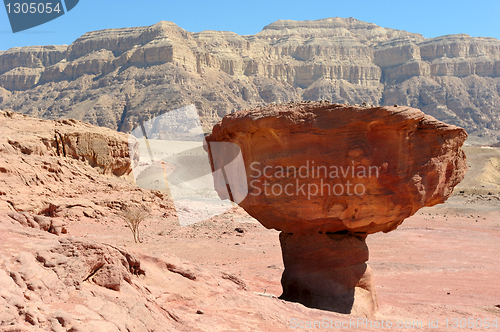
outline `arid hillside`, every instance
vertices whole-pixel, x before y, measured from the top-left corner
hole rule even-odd
[[[385,105],[406,105],[420,109],[442,121],[464,127],[471,135],[471,141],[498,142],[500,126],[500,41],[496,39],[473,37],[463,34],[427,39],[418,34],[386,28],[351,18],[331,18],[315,21],[276,21],[255,35],[241,36],[231,32],[207,31],[191,33],[172,23],[163,21],[148,27],[125,28],[88,32],[68,46],[31,46],[0,51],[0,109],[14,111],[45,119],[72,118],[128,133],[141,122],[168,111],[192,104],[198,109],[203,124],[208,131],[224,114],[266,103],[299,100],[328,100],[339,103]]]

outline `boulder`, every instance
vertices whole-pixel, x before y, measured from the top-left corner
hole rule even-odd
[[[367,265],[368,250],[364,241],[368,234],[391,231],[422,207],[443,203],[452,193],[453,189],[463,178],[467,169],[465,154],[461,148],[468,134],[461,128],[441,122],[416,109],[408,107],[366,107],[320,102],[297,102],[252,109],[226,115],[206,139],[209,145],[215,142],[230,142],[238,145],[244,160],[244,172],[230,172],[226,174],[228,186],[216,181],[216,189],[222,198],[229,188],[239,188],[230,184],[241,183],[241,174],[245,174],[249,194],[238,204],[266,227],[281,231],[280,239],[285,269],[282,279],[283,298],[320,308],[327,308],[339,312],[372,315],[376,309],[376,297]],[[222,152],[210,155],[212,165],[227,165],[229,153]],[[356,304],[356,296],[364,300]],[[239,196],[235,191],[230,197]]]

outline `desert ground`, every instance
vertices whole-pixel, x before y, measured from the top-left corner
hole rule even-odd
[[[277,230],[266,229],[236,204],[221,214],[197,223],[181,226],[171,200],[162,191],[139,188],[128,178],[100,174],[83,160],[70,159],[70,153],[81,153],[66,149],[64,158],[53,153],[47,142],[52,136],[43,134],[39,120],[18,124],[13,114],[0,133],[0,150],[6,157],[0,160],[0,307],[0,331],[67,331],[71,332],[114,331],[288,331],[292,330],[421,331],[446,331],[450,330],[497,331],[500,318],[500,213],[500,148],[465,146],[469,171],[447,203],[420,210],[392,232],[369,235],[367,241],[370,252],[369,264],[374,273],[379,309],[374,317],[360,317],[315,309],[279,299],[282,289],[279,281],[284,270]],[[131,202],[151,207],[149,217],[140,224],[141,243],[135,243],[131,231],[119,213]],[[66,126],[88,128],[78,123],[64,120],[55,124],[57,129]],[[26,137],[12,136],[20,130],[15,126],[22,126]],[[101,138],[92,135],[89,142],[95,143]],[[163,180],[145,177],[145,183]],[[111,161],[108,168],[122,169]],[[170,172],[176,160],[164,170]],[[29,129],[37,135],[28,136]]]
[[[370,259],[369,263],[374,272],[380,309],[377,319],[424,321],[431,319],[491,317],[500,317],[500,286],[496,277],[500,271],[500,259],[498,255],[500,248],[500,201],[497,196],[491,200],[471,201],[469,197],[455,196],[441,206],[425,209],[405,221],[397,230],[387,234],[380,233],[369,236]],[[144,223],[143,233],[144,243],[134,244],[130,232],[119,219],[105,224],[92,221],[74,223],[68,226],[69,234],[104,241],[125,247],[133,252],[147,253],[156,252],[176,256],[205,268],[218,269],[239,276],[247,285],[249,291],[262,295],[267,294],[273,299],[281,294],[280,278],[283,269],[277,231],[266,229],[236,206],[233,210],[208,221],[180,228],[175,221],[149,220]],[[320,317],[335,317],[342,320],[350,316],[329,313],[303,307],[298,304],[280,303],[302,311],[299,317],[305,320]],[[286,321],[287,316],[275,313]],[[208,313],[211,309],[203,308]]]
[[[444,331],[464,328],[464,319],[473,319],[477,331],[495,331],[496,327],[480,328],[479,324],[487,319],[492,322],[500,318],[500,284],[497,277],[500,272],[500,199],[498,188],[500,149],[465,147],[470,170],[464,181],[455,190],[456,194],[443,204],[421,210],[402,224],[395,232],[371,234],[367,241],[370,251],[369,265],[373,268],[379,304],[378,316],[370,318],[373,324],[390,321],[395,331],[398,322],[416,326],[422,322],[422,328],[403,328],[402,330]],[[299,329],[297,322],[320,321],[324,319],[342,322],[358,318],[304,307],[300,304],[285,302],[277,298],[281,293],[280,279],[283,267],[277,231],[266,229],[236,205],[232,210],[206,221],[185,227],[179,226],[175,218],[153,218],[146,221],[141,229],[144,243],[134,244],[129,230],[120,219],[101,221],[85,219],[68,225],[68,234],[125,247],[130,251],[145,254],[173,255],[201,267],[238,276],[245,284],[252,301],[233,299],[238,303],[228,306],[205,299],[182,297],[185,290],[177,289],[180,298],[175,311],[185,320],[196,319],[196,310],[201,309],[204,313],[202,319],[231,316],[234,321],[242,320],[242,326],[212,326],[206,330],[252,330],[275,331]],[[362,324],[354,329],[361,331],[374,331],[378,325],[366,325],[368,318],[363,318]],[[429,321],[434,322],[434,328],[428,328]],[[325,325],[315,330],[331,329]]]

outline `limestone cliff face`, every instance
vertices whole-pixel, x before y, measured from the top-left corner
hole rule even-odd
[[[36,68],[41,68],[53,65],[63,59],[67,46],[29,46],[27,47],[18,47],[10,49],[4,52],[0,53],[0,72],[5,72],[17,67]]]
[[[331,18],[314,21],[276,21],[253,36],[241,36],[231,32],[205,31],[197,33],[187,32],[173,23],[163,21],[148,27],[113,29],[86,33],[68,46],[44,46],[15,48],[0,53],[0,108],[46,118],[69,117],[127,132],[139,123],[156,115],[190,104],[195,104],[200,113],[203,125],[210,129],[225,114],[244,108],[249,108],[265,103],[298,100],[329,100],[339,103],[386,105],[406,105],[419,108],[441,120],[463,127],[470,131],[487,129],[496,134],[500,131],[500,41],[492,38],[474,38],[467,35],[453,35],[427,39],[418,34],[385,28],[351,18]]]

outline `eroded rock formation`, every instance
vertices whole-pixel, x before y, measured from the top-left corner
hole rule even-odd
[[[469,131],[479,130],[484,135],[486,129],[497,135],[500,128],[498,106],[500,102],[500,41],[493,38],[471,37],[467,35],[451,35],[428,39],[418,34],[386,28],[351,18],[330,18],[314,21],[299,21],[281,20],[270,24],[257,34],[250,36],[241,36],[231,32],[206,31],[191,33],[170,22],[162,22],[146,27],[100,30],[86,33],[68,46],[34,46],[10,49],[0,53],[0,108],[44,118],[73,118],[128,133],[139,124],[159,114],[192,104],[196,105],[204,126],[211,129],[225,114],[267,103],[300,100],[329,100],[338,103],[385,105],[405,105],[418,108],[442,121],[463,127]]]
[[[104,175],[113,175],[120,176],[129,174],[132,169],[132,162],[137,161],[138,156],[129,156],[128,136],[105,128],[99,128],[83,122],[72,119],[64,119],[53,121],[36,120],[17,113],[0,111],[0,117],[2,124],[2,132],[0,137],[1,151],[18,152],[27,155],[59,156],[84,161]]]
[[[460,149],[468,134],[461,128],[440,122],[416,109],[405,107],[362,107],[316,102],[301,102],[284,104],[238,112],[225,116],[207,138],[207,142],[231,142],[237,144],[242,152],[249,194],[239,205],[266,227],[281,231],[280,239],[285,267],[282,279],[283,298],[301,302],[307,305],[346,313],[371,314],[376,310],[376,297],[367,265],[368,251],[365,242],[366,235],[381,231],[389,232],[422,207],[443,203],[451,194],[453,189],[463,178],[467,169],[464,152]],[[211,157],[224,159],[224,153]],[[235,178],[228,178],[229,183],[240,181]],[[216,160],[216,164],[221,165],[224,161]],[[225,193],[226,187],[218,189]]]
[[[58,233],[62,232],[61,218],[96,218],[117,212],[131,204],[145,203],[165,212],[171,208],[170,199],[162,193],[141,189],[126,181],[132,169],[132,163],[137,161],[138,155],[129,155],[129,136],[106,128],[96,127],[80,121],[63,119],[54,121],[36,119],[17,113],[0,111],[0,212],[19,212],[27,215],[17,215],[16,219],[21,224]],[[34,214],[36,218],[57,218],[48,220],[35,220],[28,214]]]
[[[23,331],[28,332],[53,331],[176,331],[188,329],[203,331],[214,325],[213,321],[200,323],[196,321],[196,308],[207,308],[206,299],[210,298],[233,309],[237,300],[254,301],[258,296],[244,290],[245,283],[238,276],[218,271],[207,270],[175,256],[163,254],[135,254],[117,245],[90,240],[84,237],[61,235],[61,237],[19,223],[21,214],[12,213],[6,214],[0,212],[0,236],[2,243],[0,250],[0,331],[5,332]],[[222,331],[225,327],[219,328],[217,321],[216,328]]]

